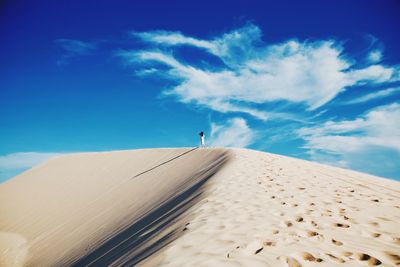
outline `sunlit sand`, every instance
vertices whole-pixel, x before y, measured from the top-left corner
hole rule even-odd
[[[156,149],[74,154],[54,158],[0,185],[0,266],[108,266],[132,265],[155,266],[368,266],[378,265],[395,266],[400,264],[400,183],[356,172],[262,152],[242,149]]]

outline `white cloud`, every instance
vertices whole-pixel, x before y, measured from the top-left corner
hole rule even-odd
[[[144,32],[143,33],[135,32],[131,33],[144,41],[165,46],[180,46],[184,45],[188,46],[192,46],[203,49],[214,55],[219,57],[228,65],[234,65],[257,55],[253,53],[256,44],[260,43],[261,35],[261,30],[256,26],[250,23],[240,28],[224,34],[220,37],[209,40],[203,40],[185,36],[179,32],[162,31]]]
[[[350,84],[364,84],[368,82],[377,84],[386,82],[391,80],[395,81],[397,80],[397,76],[399,69],[394,68],[390,68],[380,65],[372,65],[363,69],[358,69],[350,71],[347,74]]]
[[[381,50],[374,50],[372,51],[368,54],[367,59],[370,63],[376,63],[380,61],[381,61],[383,55]]]
[[[146,69],[143,69],[135,72],[136,75],[139,76],[144,76],[153,74],[158,72],[158,70],[154,68],[150,68]]]
[[[1,156],[0,157],[0,170],[20,169],[24,169],[32,167],[52,157],[61,155],[63,154],[57,153],[51,153],[31,152],[18,152],[9,154]]]
[[[368,102],[368,101],[383,98],[400,92],[400,87],[397,88],[390,88],[367,94],[363,96],[344,102],[344,104],[354,104]]]
[[[400,80],[400,67],[396,66],[371,65],[360,69],[354,67],[355,61],[346,57],[342,46],[333,40],[313,41],[306,41],[290,40],[277,44],[265,44],[261,39],[261,30],[253,24],[248,24],[243,27],[208,40],[199,39],[186,36],[178,32],[159,31],[139,33],[133,33],[144,41],[162,48],[168,47],[173,48],[184,45],[199,48],[219,58],[226,65],[223,67],[201,68],[176,57],[170,52],[166,52],[162,50],[134,51],[123,51],[118,54],[128,62],[137,66],[156,63],[165,65],[169,68],[166,72],[169,77],[177,82],[176,86],[164,90],[165,94],[175,96],[181,102],[203,106],[219,112],[237,112],[246,113],[258,119],[265,120],[272,116],[275,110],[266,112],[254,106],[258,104],[267,104],[276,101],[284,101],[294,104],[304,104],[310,112],[324,105],[351,86],[362,84],[380,84]]]
[[[320,126],[298,129],[298,135],[306,141],[305,148],[315,151],[321,151],[325,153],[342,154],[364,150],[368,147],[380,147],[393,150],[400,152],[400,104],[395,103],[378,107],[369,111],[363,116],[354,120],[344,121],[329,121]]]
[[[304,148],[307,149],[311,160],[327,164],[354,169],[386,177],[399,178],[400,165],[398,159],[400,156],[400,104],[394,103],[392,104],[373,108],[357,119],[344,121],[329,121],[320,126],[300,128],[297,133],[306,143]]]
[[[220,147],[246,147],[254,142],[256,135],[254,131],[248,126],[246,121],[242,118],[234,118],[229,120],[225,125],[223,125],[212,123],[211,126],[211,133],[210,142],[209,142],[211,146]]]
[[[157,43],[163,45],[189,45],[194,46],[212,51],[214,46],[210,42],[196,39],[195,38],[187,37],[178,32],[173,32],[165,31],[159,30],[161,31],[145,32],[132,32],[132,36],[133,35],[140,38],[145,41],[150,42]]]

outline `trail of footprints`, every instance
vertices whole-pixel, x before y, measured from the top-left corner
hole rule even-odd
[[[269,212],[280,223],[265,225],[271,231],[250,252],[251,257],[273,257],[283,265],[291,267],[298,267],[321,263],[346,266],[347,262],[357,263],[361,266],[378,266],[388,263],[400,267],[400,249],[396,251],[384,251],[378,255],[371,255],[361,250],[349,249],[345,241],[337,237],[353,231],[353,228],[361,227],[359,222],[354,219],[354,214],[360,211],[356,204],[359,200],[368,201],[373,205],[392,205],[396,209],[400,209],[400,207],[392,195],[388,197],[379,192],[372,192],[366,187],[361,188],[348,185],[335,187],[329,180],[334,178],[331,171],[320,170],[319,174],[314,174],[312,169],[304,169],[303,165],[298,165],[298,169],[291,172],[279,167],[279,159],[269,158],[264,160],[264,170],[250,160],[236,173],[237,177],[252,178],[243,170],[247,168],[258,169],[262,172],[258,177],[255,183],[262,193],[267,195],[267,203],[257,203],[257,212]],[[379,240],[384,236],[388,237],[380,228],[380,222],[384,223],[391,220],[380,216],[368,222],[362,222],[368,225],[367,232],[368,238]],[[315,251],[300,251],[296,249],[286,248],[287,254],[283,255],[277,255],[277,251],[283,246],[287,247],[288,243],[315,242],[315,248],[324,247]],[[246,248],[246,244],[237,244],[233,240],[223,241],[232,244],[232,249],[225,254],[227,259],[234,259],[235,255]],[[392,244],[400,248],[400,236],[390,237]],[[242,183],[240,188],[246,192],[252,192],[249,183]],[[301,184],[291,182],[292,177],[301,177]],[[319,196],[331,196],[323,201],[319,200]],[[231,203],[239,204],[233,194]],[[258,216],[245,209],[249,214],[249,218]],[[277,210],[269,211],[271,206],[278,207]],[[326,217],[321,222],[317,219],[321,217]],[[319,176],[328,177],[320,180]],[[315,187],[321,188],[316,193]],[[336,230],[341,234],[334,235]],[[331,245],[333,249],[325,249]],[[226,226],[220,226],[222,231]],[[189,230],[186,225],[184,231]],[[330,230],[328,235],[326,230]]]
[[[367,195],[372,203],[382,203],[383,200],[377,195],[368,195],[368,192],[358,192],[351,186],[342,186],[334,190],[330,189],[331,183],[323,185],[318,185],[321,189],[327,191],[321,193],[335,193],[332,197],[332,202],[323,202],[325,209],[320,214],[320,216],[334,217],[336,221],[332,223],[332,227],[345,230],[351,228],[351,224],[358,224],[348,215],[348,211],[358,212],[359,208],[355,206],[340,207],[336,213],[327,208],[335,202],[340,205],[349,203]],[[282,167],[275,171],[271,168],[267,168],[268,173],[264,173],[258,184],[265,187],[265,192],[271,194],[270,201],[280,201],[280,204],[286,208],[299,208],[299,203],[290,203],[280,200],[285,191],[293,192],[297,190],[299,194],[308,194],[309,199],[318,197],[308,193],[306,188],[311,188],[317,186],[311,181],[304,180],[304,185],[293,189],[290,183],[289,176],[282,173]],[[298,255],[292,256],[278,256],[277,259],[283,260],[290,267],[298,267],[302,266],[302,262],[310,262],[317,263],[325,261],[342,264],[347,262],[356,260],[360,263],[370,266],[377,266],[382,264],[381,260],[366,253],[345,251],[340,255],[336,255],[331,252],[320,253],[316,256],[309,252],[302,252]],[[308,217],[317,211],[315,202],[308,202],[308,208],[304,209],[307,205],[303,205],[302,216],[298,216],[292,219],[283,220],[282,226],[288,229],[297,224],[311,225],[311,229],[305,231],[305,235],[294,232],[282,232],[277,229],[272,230],[271,237],[279,235],[285,236],[292,235],[299,239],[304,238],[313,238],[319,241],[326,241],[323,234],[319,233],[319,228],[318,223],[314,220]],[[275,247],[279,245],[279,240],[265,240],[261,247],[254,251],[254,255],[259,255],[263,253],[268,253],[266,249]],[[395,266],[400,266],[400,255],[393,252],[385,252],[386,258],[390,260]],[[328,238],[332,246],[342,247],[345,243],[335,238]],[[378,238],[382,235],[377,231],[373,231],[370,235],[373,238]],[[368,223],[373,227],[378,228],[380,223],[373,221]],[[400,245],[400,238],[393,237],[393,243]],[[376,218],[386,222],[391,220],[381,217]],[[285,216],[285,212],[280,212],[279,216]],[[294,196],[292,194],[289,199],[294,200]],[[390,197],[389,202],[394,200]],[[268,162],[269,166],[274,165]],[[276,188],[279,190],[270,190]],[[308,228],[305,226],[301,228]],[[314,178],[318,177],[314,175]]]

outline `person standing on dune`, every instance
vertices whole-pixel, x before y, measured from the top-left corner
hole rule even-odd
[[[205,147],[205,135],[203,131],[202,131],[199,133],[200,137],[200,147]]]

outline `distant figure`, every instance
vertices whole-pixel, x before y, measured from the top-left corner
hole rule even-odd
[[[205,147],[205,136],[203,131],[202,131],[199,133],[200,137],[200,147]]]

